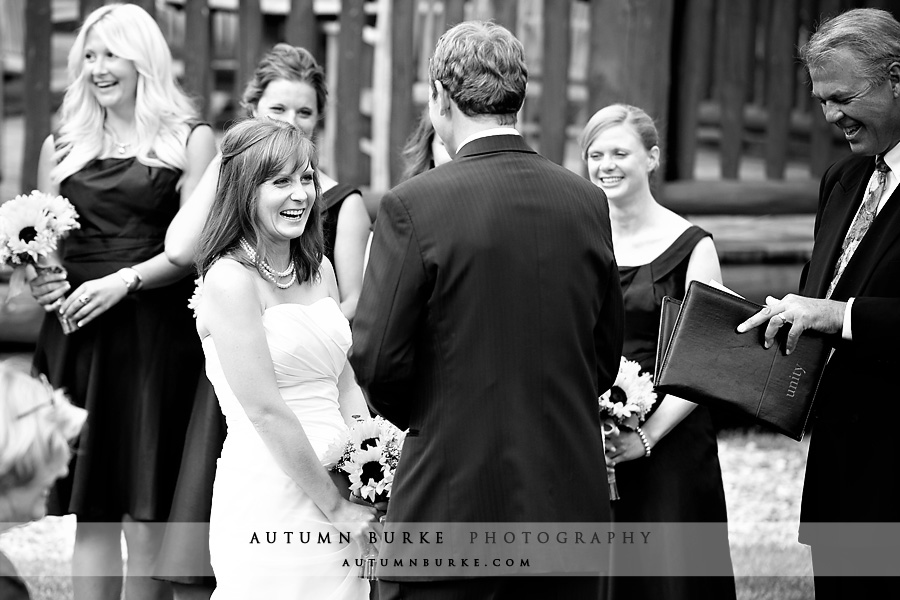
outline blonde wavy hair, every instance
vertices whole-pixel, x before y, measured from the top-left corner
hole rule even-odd
[[[133,62],[138,74],[135,107],[136,130],[138,135],[137,158],[144,165],[182,170],[186,167],[186,145],[192,122],[197,120],[197,111],[192,101],[180,88],[174,76],[171,52],[162,33],[153,18],[139,6],[128,4],[111,4],[96,9],[85,20],[69,53],[68,60],[69,83],[59,113],[61,126],[56,141],[55,165],[50,174],[51,180],[57,184],[103,153],[105,109],[100,106],[90,88],[90,78],[83,69],[86,39],[89,32],[94,31],[113,54]]]
[[[37,378],[31,376],[20,367],[8,360],[0,362],[0,495],[18,486],[28,485],[42,465],[69,459],[71,453],[69,442],[79,434],[87,415],[86,410],[71,405],[62,390],[54,390],[43,377]]]

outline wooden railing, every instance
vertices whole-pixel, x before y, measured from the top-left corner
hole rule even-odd
[[[278,40],[308,47],[326,67],[332,98],[320,138],[324,164],[340,180],[381,190],[396,182],[402,166],[398,153],[427,99],[427,60],[438,36],[451,24],[467,18],[492,18],[512,29],[525,44],[530,71],[528,99],[519,119],[522,132],[544,155],[575,170],[582,169],[575,141],[582,125],[596,108],[617,100],[639,105],[656,117],[665,138],[666,167],[665,202],[692,212],[810,212],[815,204],[815,182],[827,164],[846,150],[835,129],[826,123],[811,99],[796,50],[822,16],[855,6],[890,5],[890,1],[833,0],[324,0],[137,0],[157,18],[183,66],[183,85],[199,98],[210,120],[231,117],[221,107],[232,105],[262,53]],[[51,35],[73,29],[53,20],[61,4],[77,4],[81,16],[103,2],[99,0],[28,0],[23,6],[25,61],[22,71],[26,133],[23,151],[22,189],[33,186],[40,143],[49,130],[54,95],[49,93],[51,64],[60,60],[51,54]]]

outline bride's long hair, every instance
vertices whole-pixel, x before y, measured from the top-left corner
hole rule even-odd
[[[291,258],[296,268],[299,282],[303,283],[318,275],[323,255],[323,237],[321,219],[321,192],[314,144],[301,130],[289,123],[267,119],[251,118],[236,124],[226,132],[221,145],[222,157],[216,195],[198,242],[196,265],[201,278],[218,258],[227,255],[244,264],[252,266],[262,273],[261,264],[267,258],[258,222],[259,186],[282,172],[292,172],[308,164],[312,167],[316,194],[315,200],[308,203],[309,216],[304,230],[300,237],[290,241]],[[256,248],[257,258],[255,262],[244,252],[238,249],[239,240],[243,237]]]
[[[174,77],[172,56],[164,37],[154,19],[143,8],[130,4],[111,4],[96,9],[85,20],[69,53],[68,62],[69,83],[59,112],[61,125],[56,141],[55,166],[50,172],[51,180],[57,184],[103,153],[105,109],[98,103],[90,88],[91,83],[83,68],[86,38],[89,32],[95,31],[111,53],[133,62],[138,74],[134,114],[138,141],[136,157],[144,165],[183,170],[187,164],[186,145],[192,123],[198,118],[195,106],[179,87]]]

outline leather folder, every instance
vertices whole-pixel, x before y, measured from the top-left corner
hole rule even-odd
[[[814,398],[830,352],[830,345],[825,335],[807,329],[800,338],[794,352],[787,356],[784,349],[789,327],[783,327],[776,338],[777,346],[766,350],[763,345],[764,325],[743,334],[738,334],[735,327],[764,307],[700,282],[692,281],[682,303],[669,297],[664,298],[660,323],[655,380],[658,392],[669,393],[702,405],[735,409],[778,432],[800,441],[805,433]]]

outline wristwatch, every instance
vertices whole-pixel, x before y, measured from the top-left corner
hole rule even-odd
[[[139,272],[132,268],[123,268],[117,271],[117,273],[123,280],[129,293],[136,291],[142,286],[142,278]]]

